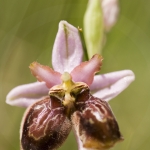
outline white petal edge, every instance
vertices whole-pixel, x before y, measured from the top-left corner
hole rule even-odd
[[[33,82],[35,83],[26,84],[18,86],[11,90],[8,94],[6,98],[6,103],[13,106],[27,107],[34,103],[35,101],[39,100],[43,97],[47,96],[48,94],[49,89],[47,87],[45,82]]]
[[[93,92],[93,95],[97,97],[106,101],[108,101],[115,97],[128,87],[130,84],[130,83],[134,81],[135,77],[134,73],[130,70],[125,70],[121,71],[113,72],[101,75],[98,75],[94,77],[94,80],[90,88]]]
[[[56,37],[53,49],[52,58],[52,62],[54,70],[59,72],[62,73],[67,72],[71,72],[73,69],[74,68],[82,62],[83,50],[81,40],[80,38],[78,29],[73,26],[67,22],[65,21],[60,21],[59,26],[58,32]]]

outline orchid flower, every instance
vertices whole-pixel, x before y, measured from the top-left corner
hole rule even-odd
[[[83,51],[78,29],[74,27],[65,21],[61,21],[59,24],[59,28],[54,45],[53,50],[52,59],[53,69],[47,66],[42,65],[36,62],[31,63],[29,67],[32,73],[38,81],[33,83],[19,86],[11,90],[8,94],[5,102],[14,106],[19,106],[28,107],[22,120],[20,133],[21,149],[26,150],[32,149],[37,150],[51,150],[59,148],[67,137],[72,127],[77,139],[78,147],[79,150],[97,149],[107,149],[113,146],[118,141],[122,140],[118,125],[109,105],[107,102],[123,91],[134,79],[134,73],[130,70],[117,71],[101,75],[95,75],[95,73],[99,71],[102,64],[102,56],[96,54],[88,61],[82,62]]]

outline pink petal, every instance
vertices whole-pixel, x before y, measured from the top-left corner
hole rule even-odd
[[[65,21],[61,21],[59,24],[59,28],[55,41],[53,49],[52,58],[52,62],[54,70],[55,70],[61,73],[66,72],[71,72],[73,69],[75,67],[81,63],[82,62],[82,58],[83,52],[82,46],[80,38],[78,31],[79,30]]]
[[[61,78],[60,80],[61,75],[60,73],[55,71],[49,67],[48,66],[40,65],[39,63],[35,62],[33,62],[29,67],[31,71],[31,72],[37,79],[37,80],[41,82],[42,81],[46,82],[47,87],[51,88],[53,86],[57,84],[60,84],[61,82]]]
[[[121,71],[113,72],[101,75],[96,75],[92,84],[90,87],[91,90],[93,91],[94,95],[95,96],[107,101],[115,97],[119,94],[130,85],[130,83],[134,81],[135,77],[134,73],[130,70],[125,70]]]
[[[6,103],[10,105],[16,106],[27,107],[36,101],[41,99],[43,97],[47,96],[48,94],[49,89],[47,87],[45,82],[34,82],[36,83],[32,83],[19,86],[16,87],[9,92],[6,98]]]
[[[83,82],[89,85],[93,82],[93,80],[95,73],[99,71],[102,64],[102,60],[103,60],[102,56],[101,56],[97,54],[93,56],[90,60],[86,62],[82,62],[80,65],[75,68],[74,69],[71,73],[71,74],[73,81],[78,82]]]

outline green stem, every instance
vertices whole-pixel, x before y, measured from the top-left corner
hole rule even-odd
[[[78,27],[79,34],[81,39],[82,44],[84,53],[84,60],[87,61],[89,60],[88,54],[85,42],[83,33],[82,29]]]

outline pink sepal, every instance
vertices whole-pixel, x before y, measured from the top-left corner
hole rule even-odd
[[[49,89],[47,87],[45,83],[46,82],[34,82],[36,83],[32,83],[19,86],[16,87],[9,92],[6,98],[6,103],[10,105],[16,106],[27,107],[36,101],[41,99],[43,97],[47,96],[48,94]]]
[[[59,72],[62,73],[67,72],[71,72],[73,69],[74,68],[82,62],[83,51],[82,46],[82,45],[79,34],[78,29],[71,25],[65,21],[61,21],[59,24],[59,28],[55,41],[53,49],[52,58],[52,62],[54,70]]]
[[[94,78],[93,82],[90,87],[91,91],[92,91],[94,96],[99,97],[101,99],[108,101],[113,98],[117,96],[119,94],[130,85],[131,82],[134,81],[135,77],[134,73],[130,70],[125,70],[121,71],[113,72],[101,75],[96,75]]]

